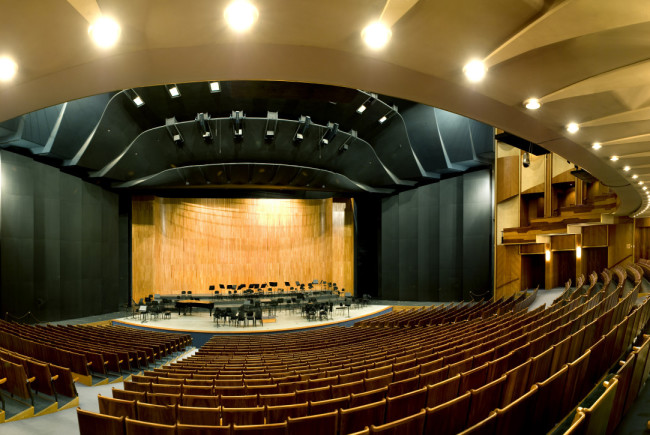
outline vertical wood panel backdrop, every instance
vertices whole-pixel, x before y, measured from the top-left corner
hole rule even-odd
[[[250,283],[279,282],[282,288],[285,281],[311,282],[314,278],[336,283],[352,293],[354,280],[354,237],[352,200],[239,199],[223,198],[182,199],[174,198],[138,197],[133,199],[132,225],[133,297],[136,301],[150,294],[177,295],[183,290],[207,294],[209,285]]]

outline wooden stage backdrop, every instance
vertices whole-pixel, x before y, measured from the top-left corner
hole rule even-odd
[[[285,281],[306,283],[316,279],[337,283],[339,287],[353,293],[354,273],[354,237],[352,200],[243,199],[217,198],[187,199],[148,197],[134,197],[132,204],[132,257],[133,297],[136,301],[150,294],[178,295],[182,290],[208,294],[209,285],[228,284],[278,282],[282,288]]]

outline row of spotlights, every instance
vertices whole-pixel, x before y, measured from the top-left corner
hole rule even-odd
[[[165,86],[171,98],[177,98],[181,96],[180,90],[176,84],[165,85]],[[132,89],[132,100],[137,107],[141,107],[145,104],[144,100]],[[216,93],[221,91],[220,86],[220,82],[216,81],[212,82],[209,82],[210,93]]]

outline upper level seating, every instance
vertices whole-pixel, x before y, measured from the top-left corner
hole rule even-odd
[[[241,406],[262,417],[264,422],[276,424],[296,418],[305,425],[322,417],[329,425],[336,414],[338,432],[375,430],[426,411],[424,427],[435,427],[442,433],[455,433],[487,419],[496,428],[523,424],[513,416],[513,409],[525,411],[527,428],[546,432],[569,411],[622,355],[648,323],[650,304],[647,299],[639,306],[635,306],[639,287],[620,298],[622,291],[599,290],[591,298],[584,294],[572,300],[564,299],[547,308],[542,307],[532,312],[512,312],[467,318],[456,323],[431,323],[428,316],[448,308],[417,310],[402,319],[387,314],[388,322],[380,319],[371,327],[325,329],[315,331],[252,337],[215,337],[194,356],[158,369],[147,371],[124,386],[139,393],[133,393],[134,399],[156,404],[169,403],[179,412],[180,407],[209,406],[220,425],[227,425],[235,415],[233,406]],[[548,415],[549,406],[532,406],[541,397],[544,404],[560,403],[558,415]],[[166,389],[165,385],[181,386],[178,393],[155,393]],[[451,307],[465,313],[479,304]],[[428,319],[423,323],[410,317],[414,312]],[[358,416],[351,427],[348,415]],[[130,392],[119,392],[120,397],[128,397]],[[449,429],[448,421],[458,424]]]

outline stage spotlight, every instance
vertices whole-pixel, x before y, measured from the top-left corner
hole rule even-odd
[[[166,118],[165,122],[165,126],[167,130],[175,144],[179,146],[183,144],[184,140],[177,126],[177,122],[175,116],[170,118]]]
[[[350,145],[351,145],[358,136],[357,131],[353,130],[351,130],[348,137],[344,143],[339,146],[338,151],[340,153],[342,153],[348,150]]]
[[[200,131],[201,135],[205,142],[211,142],[213,138],[213,134],[212,129],[210,123],[210,115],[207,113],[197,113],[195,120]]]
[[[331,140],[335,137],[338,132],[338,123],[334,123],[328,122],[326,130],[321,139],[319,142],[320,145],[328,145]]]
[[[302,142],[311,123],[311,120],[309,116],[301,116],[298,122],[298,127],[294,135],[293,139],[294,143],[298,143]]]
[[[267,119],[265,131],[264,136],[266,141],[271,141],[274,139],[278,121],[278,112],[267,112]]]
[[[356,113],[361,114],[363,114],[368,107],[372,104],[375,99],[377,99],[377,94],[371,93],[370,93],[368,98],[357,108]]]
[[[177,98],[181,96],[178,86],[174,84],[169,84],[171,85],[165,85],[165,87],[169,94],[171,98]]]
[[[139,96],[135,90],[131,89],[126,91],[125,92],[137,107],[141,107],[145,104],[143,99]]]
[[[242,111],[232,111],[230,119],[232,123],[233,129],[234,139],[241,139],[243,136],[243,126],[245,115]]]
[[[378,120],[379,124],[383,125],[384,124],[394,116],[398,113],[398,109],[396,105],[393,105],[389,112],[387,113]]]

